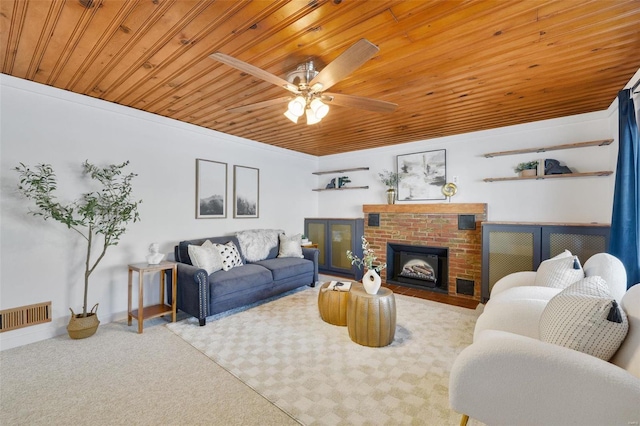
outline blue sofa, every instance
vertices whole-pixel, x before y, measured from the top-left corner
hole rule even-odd
[[[252,263],[247,262],[237,238],[233,236],[224,236],[181,241],[174,249],[175,260],[178,264],[177,269],[177,308],[197,318],[201,326],[205,325],[206,317],[235,308],[247,305],[307,284],[313,288],[318,279],[318,249],[302,248],[304,258],[286,257],[278,258],[278,246],[271,249],[266,259]],[[220,270],[208,275],[206,271],[193,266],[188,251],[188,245],[202,245],[207,239],[213,243],[224,244],[231,241],[237,246],[244,264],[226,271]],[[170,293],[171,283],[170,276],[167,285]]]

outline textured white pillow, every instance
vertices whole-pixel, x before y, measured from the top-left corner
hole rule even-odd
[[[564,251],[553,257],[550,259],[558,259],[567,257],[571,257],[573,256],[571,252],[569,250],[565,249]]]
[[[569,286],[551,299],[542,313],[539,324],[540,340],[570,348],[608,361],[615,353],[626,337],[628,330],[628,320],[625,313],[610,294],[607,284],[601,277],[593,276],[583,279]],[[621,322],[611,321],[616,317]]]
[[[297,234],[289,237],[284,234],[280,234],[279,237],[280,244],[278,257],[292,257],[303,258],[302,250],[301,245],[301,234]]]
[[[209,274],[222,269],[222,258],[212,242],[210,240],[206,240],[201,246],[193,245],[188,245],[188,253],[193,265],[199,268],[205,269]]]
[[[576,256],[567,257],[554,258],[543,261],[538,268],[533,285],[538,286],[543,286],[563,289],[584,277],[584,272]],[[575,269],[574,264],[579,268]]]
[[[214,244],[215,248],[218,250],[222,260],[222,268],[224,271],[228,271],[234,267],[243,265],[242,258],[241,258],[237,248],[233,242],[230,241],[223,245],[221,244]]]

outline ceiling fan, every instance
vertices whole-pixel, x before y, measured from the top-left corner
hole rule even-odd
[[[296,124],[299,117],[306,115],[307,124],[315,124],[327,115],[330,105],[336,105],[355,108],[384,113],[393,112],[398,106],[394,103],[363,97],[334,93],[330,93],[325,91],[357,69],[378,52],[379,48],[365,39],[360,39],[319,72],[315,69],[313,60],[299,66],[296,70],[288,74],[286,80],[257,67],[220,52],[212,53],[211,58],[268,82],[281,87],[290,92],[288,96],[228,109],[229,112],[245,112],[281,104],[288,103],[288,108],[284,115]]]

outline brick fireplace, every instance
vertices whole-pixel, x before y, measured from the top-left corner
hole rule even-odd
[[[439,204],[402,204],[364,205],[365,221],[364,234],[381,262],[394,263],[394,259],[387,259],[388,244],[407,246],[426,246],[447,250],[448,283],[441,288],[450,295],[480,300],[481,294],[481,222],[487,221],[487,205],[482,203],[441,203]],[[380,273],[384,283],[387,281],[387,268]]]

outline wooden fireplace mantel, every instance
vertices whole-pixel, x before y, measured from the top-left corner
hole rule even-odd
[[[433,204],[385,204],[363,205],[363,213],[402,213],[445,214],[487,214],[487,203],[435,203]]]

